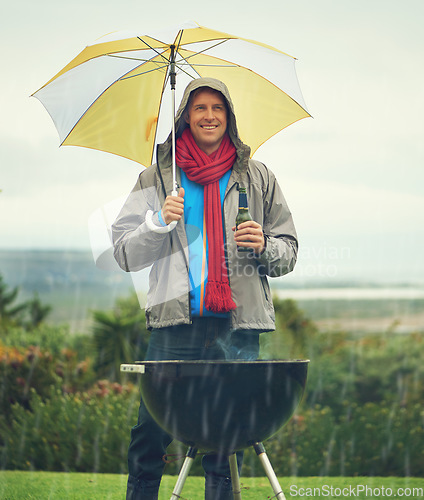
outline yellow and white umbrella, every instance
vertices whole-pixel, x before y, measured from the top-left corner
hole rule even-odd
[[[191,22],[161,32],[145,35],[118,32],[106,35],[87,47],[56,75],[33,95],[41,101],[51,116],[59,133],[61,145],[75,145],[110,152],[133,160],[147,167],[152,163],[156,144],[165,141],[174,122],[175,103],[179,104],[185,87],[192,78],[213,77],[225,82],[233,99],[241,140],[251,147],[252,154],[269,138],[292,123],[309,116],[297,79],[294,58],[270,46],[203,27]],[[171,93],[165,88],[173,69],[176,73],[178,85]]]

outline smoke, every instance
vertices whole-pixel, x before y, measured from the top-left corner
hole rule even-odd
[[[216,342],[222,352],[223,359],[228,360],[237,360],[252,361],[257,359],[259,354],[259,334],[246,331],[236,331],[238,332],[233,332],[224,338],[218,338]]]

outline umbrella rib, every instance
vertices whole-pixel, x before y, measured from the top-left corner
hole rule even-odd
[[[194,68],[195,66],[198,67],[215,67],[220,68],[218,67],[227,68],[235,68],[240,67],[239,65],[235,64],[220,64],[222,65],[216,64],[202,64],[194,63],[194,64],[187,62],[186,65]],[[180,67],[180,63],[177,63],[179,67]],[[181,66],[185,64],[183,63],[182,63]]]
[[[157,68],[150,71],[157,71],[155,70],[166,68],[166,73],[164,85],[163,84],[161,94],[163,97],[163,93],[165,88],[168,83],[170,76],[169,72],[168,71],[171,61],[171,60],[166,58],[161,54],[160,54],[165,60],[166,61],[166,65],[161,68]],[[176,51],[178,51],[178,48],[180,44],[182,36],[184,30],[180,30],[180,37],[178,41]],[[158,115],[159,117],[162,104],[162,96],[159,103],[159,108]],[[154,137],[154,143],[156,143],[157,133],[157,127],[155,128]],[[145,41],[144,43],[148,46],[149,46]]]
[[[108,54],[109,57],[112,57],[130,60],[136,60],[144,63],[151,62],[157,65],[157,68],[133,75],[121,78],[120,80],[123,80],[146,74],[150,72],[167,68],[169,63],[169,59],[156,49],[152,47],[146,42],[139,37],[137,37],[140,41],[152,50],[165,61],[165,65],[160,66],[159,61],[155,61],[151,59],[143,59],[134,57],[124,56],[113,54]],[[180,53],[181,60],[176,63],[177,67],[188,76],[193,77],[181,67],[185,64],[193,68],[194,66],[203,67],[239,67],[236,65],[231,64],[225,65],[197,64],[188,62],[188,59],[201,54],[226,42],[228,40],[223,40],[210,47],[208,47],[187,57],[183,57]],[[184,30],[181,30],[178,42],[176,48],[177,54],[180,47],[182,35]],[[197,71],[196,73],[201,76]]]
[[[180,63],[176,63],[178,69],[182,72],[188,76],[193,79],[195,79],[195,77],[194,77],[189,73],[181,67]],[[198,77],[202,76],[193,68],[193,69],[196,73]],[[188,62],[187,65],[187,66],[192,67]],[[185,60],[185,58],[181,56],[183,58],[180,60]]]
[[[126,76],[118,78],[113,82],[110,83],[97,97],[88,107],[85,111],[83,111],[79,119],[75,121],[75,122],[71,129],[63,140],[60,145],[63,145],[64,143],[71,134],[77,125],[78,123],[82,118],[99,98],[113,85],[117,82],[123,80],[134,77],[134,76],[138,76],[141,74],[148,73],[154,71],[156,71],[162,68],[155,68],[155,69],[147,71],[143,73],[137,74],[139,75]],[[134,69],[129,71],[134,71],[135,67]],[[168,67],[166,66],[168,65],[164,66],[162,67]]]
[[[179,51],[181,45],[181,41],[183,34],[184,30],[181,30],[179,35],[179,39],[177,44],[176,45],[175,50],[176,54],[179,54],[181,58],[181,60],[185,60],[186,58],[180,54],[179,53],[178,51]],[[181,67],[179,62],[175,61],[175,63],[178,69],[185,74],[191,78],[193,79],[195,78],[191,75]],[[201,76],[196,70],[196,74],[200,77]],[[191,66],[189,65],[191,64],[187,63],[188,66]]]
[[[201,54],[226,42],[229,39],[225,39],[210,47],[206,48],[200,52],[194,53],[186,57],[180,56],[184,58],[181,60],[187,61],[188,59],[200,54]],[[194,66],[215,67],[242,67],[239,65],[234,65],[230,63],[227,65],[217,65],[199,64],[193,63],[188,62],[187,64],[195,71]],[[310,116],[311,116],[309,112],[302,106],[291,96],[283,91],[285,95],[293,101],[301,108]],[[249,68],[244,68],[259,76],[256,72]],[[270,83],[275,86],[275,85],[267,79],[266,80]],[[196,72],[200,77],[201,75],[197,71]],[[184,70],[181,68],[182,72]]]
[[[162,64],[164,63],[159,63],[159,61],[155,61],[152,59],[145,59],[134,57],[125,56],[113,54],[106,54],[108,57],[124,59],[129,60],[131,60],[143,62],[150,62],[158,64]]]
[[[193,76],[181,67],[179,66],[177,66],[180,71],[188,76],[193,79],[195,79],[195,77]],[[196,71],[197,76],[200,77],[201,75]]]
[[[215,44],[200,51],[192,54],[184,59],[186,60],[190,58],[204,53],[209,50],[214,48],[228,41],[229,40],[221,40],[221,41]],[[186,50],[188,50],[187,48]]]
[[[180,47],[180,43],[182,36],[184,30],[182,30],[180,34],[180,39],[176,49],[181,58],[180,61],[176,62],[177,67],[184,73],[189,77],[194,79],[195,78],[181,67],[185,64],[193,69],[200,78],[201,75],[195,70],[194,66],[205,67],[239,67],[236,65],[221,65],[199,64],[193,64],[187,61],[188,59],[201,54],[226,42],[228,40],[222,40],[210,47],[208,47],[203,50],[193,54],[187,57],[182,56],[178,51]]]
[[[179,34],[179,38],[178,43],[175,44],[175,47],[177,53],[180,47],[181,41],[184,31],[184,29],[183,29],[181,30],[180,30]]]
[[[126,76],[119,78],[119,80],[123,80],[132,78],[146,74],[166,68],[169,66],[165,65],[161,67],[159,67],[135,74],[134,75]]]
[[[160,52],[156,49],[151,46],[146,42],[139,37],[137,37],[138,39],[148,47],[155,52],[169,64],[169,59],[164,56],[163,53]]]
[[[206,52],[211,49],[216,47],[228,41],[229,40],[222,40],[212,46],[208,47],[201,51],[192,54],[184,58],[181,54],[179,54],[182,59],[176,63],[181,70],[187,74],[181,66],[186,64],[194,69],[195,66],[202,67],[229,67],[227,68],[235,67],[239,67],[239,65],[233,64],[224,64],[220,65],[216,64],[203,64],[191,63],[187,60],[195,56],[200,55]],[[201,76],[197,71],[196,73]],[[185,61],[183,62],[180,61]]]

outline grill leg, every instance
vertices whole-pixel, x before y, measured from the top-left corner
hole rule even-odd
[[[190,447],[187,452],[186,457],[181,468],[179,475],[172,494],[171,500],[177,500],[181,498],[181,493],[185,482],[188,476],[189,472],[197,453],[197,448]]]
[[[256,453],[262,464],[266,474],[274,491],[275,497],[278,500],[286,500],[286,498],[279,483],[276,475],[272,467],[267,455],[264,447],[262,443],[258,442],[253,445]]]
[[[238,470],[236,454],[234,453],[229,456],[229,462],[231,475],[233,494],[234,500],[241,500],[241,493],[240,480]]]

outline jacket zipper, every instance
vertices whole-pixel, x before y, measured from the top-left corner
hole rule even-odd
[[[177,229],[175,226],[174,230],[169,233],[171,245],[171,254],[173,250],[174,236],[178,243],[181,248],[182,256],[183,254],[186,263],[188,286],[187,285],[188,290],[187,294],[188,296],[189,318],[190,323],[192,323],[192,315],[190,297],[189,274],[189,265],[185,256],[184,249],[179,237],[178,238],[178,234],[174,235],[173,234]],[[167,195],[165,185],[162,174],[160,169],[159,160],[159,145],[157,145],[157,152],[156,156],[157,160],[157,170],[162,188],[165,197],[165,199]]]

